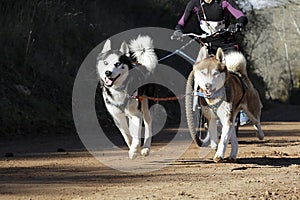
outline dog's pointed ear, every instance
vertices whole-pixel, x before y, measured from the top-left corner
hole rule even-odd
[[[217,51],[216,55],[216,59],[221,63],[225,64],[225,59],[223,50],[220,48],[218,48]]]
[[[198,56],[196,60],[196,62],[199,62],[203,60],[208,57],[208,52],[206,46],[203,46],[200,50]]]
[[[105,43],[101,53],[103,53],[107,52],[111,50],[111,41],[108,39]]]
[[[127,43],[125,42],[123,42],[120,48],[120,50],[123,54],[128,55],[129,55],[129,47]]]

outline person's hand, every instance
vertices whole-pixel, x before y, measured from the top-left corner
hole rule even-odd
[[[234,24],[230,24],[228,27],[228,31],[232,33],[235,33],[237,31],[235,25]]]
[[[241,23],[236,23],[235,26],[237,32],[241,31],[243,29],[244,25]]]
[[[243,28],[243,24],[241,23],[235,23],[237,24],[233,24],[229,25],[228,30],[230,30],[228,31],[233,33],[241,31]]]
[[[172,41],[173,39],[180,40],[181,39],[183,34],[181,30],[175,30],[172,36],[171,37]]]

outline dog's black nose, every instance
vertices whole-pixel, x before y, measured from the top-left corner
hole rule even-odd
[[[110,71],[105,71],[105,75],[107,76],[111,76],[112,74],[112,72]]]
[[[210,89],[212,85],[213,84],[207,83],[205,85],[206,89]]]

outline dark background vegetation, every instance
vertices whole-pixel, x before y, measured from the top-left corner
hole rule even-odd
[[[0,71],[1,75],[0,90],[0,135],[22,135],[30,133],[46,134],[51,133],[63,133],[67,131],[74,131],[71,106],[72,98],[72,90],[77,71],[85,57],[94,47],[107,38],[122,31],[138,27],[153,26],[173,28],[183,7],[182,2],[174,0],[170,1],[145,0],[141,1],[131,0],[124,1],[118,0],[111,1],[107,0],[74,0],[15,0],[7,1],[1,0],[0,7],[0,19],[1,23],[0,40]]]
[[[77,71],[87,54],[96,46],[110,36],[129,29],[148,26],[163,27],[173,29],[185,6],[186,0],[145,0],[141,1],[131,0],[98,0],[56,0],[10,0],[0,0],[0,20],[1,24],[0,39],[0,71],[1,75],[0,84],[0,136],[25,135],[31,133],[41,134],[75,132],[72,115],[72,90]],[[264,90],[263,81],[257,76],[257,86],[260,90]]]

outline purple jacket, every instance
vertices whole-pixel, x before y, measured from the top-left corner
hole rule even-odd
[[[206,20],[208,21],[224,23],[226,28],[229,26],[230,22],[230,16],[232,16],[236,19],[237,23],[242,23],[240,24],[246,25],[248,21],[247,17],[244,14],[238,7],[235,3],[234,0],[214,0],[209,4],[204,1],[205,0],[190,0],[187,5],[183,14],[175,28],[177,30],[183,30],[185,26],[188,22],[192,15],[192,14],[196,14],[197,17],[200,24],[200,25],[204,23],[206,16]],[[202,2],[202,6],[203,7],[200,6],[200,1]],[[202,7],[204,10],[205,15],[204,13],[203,15]]]

